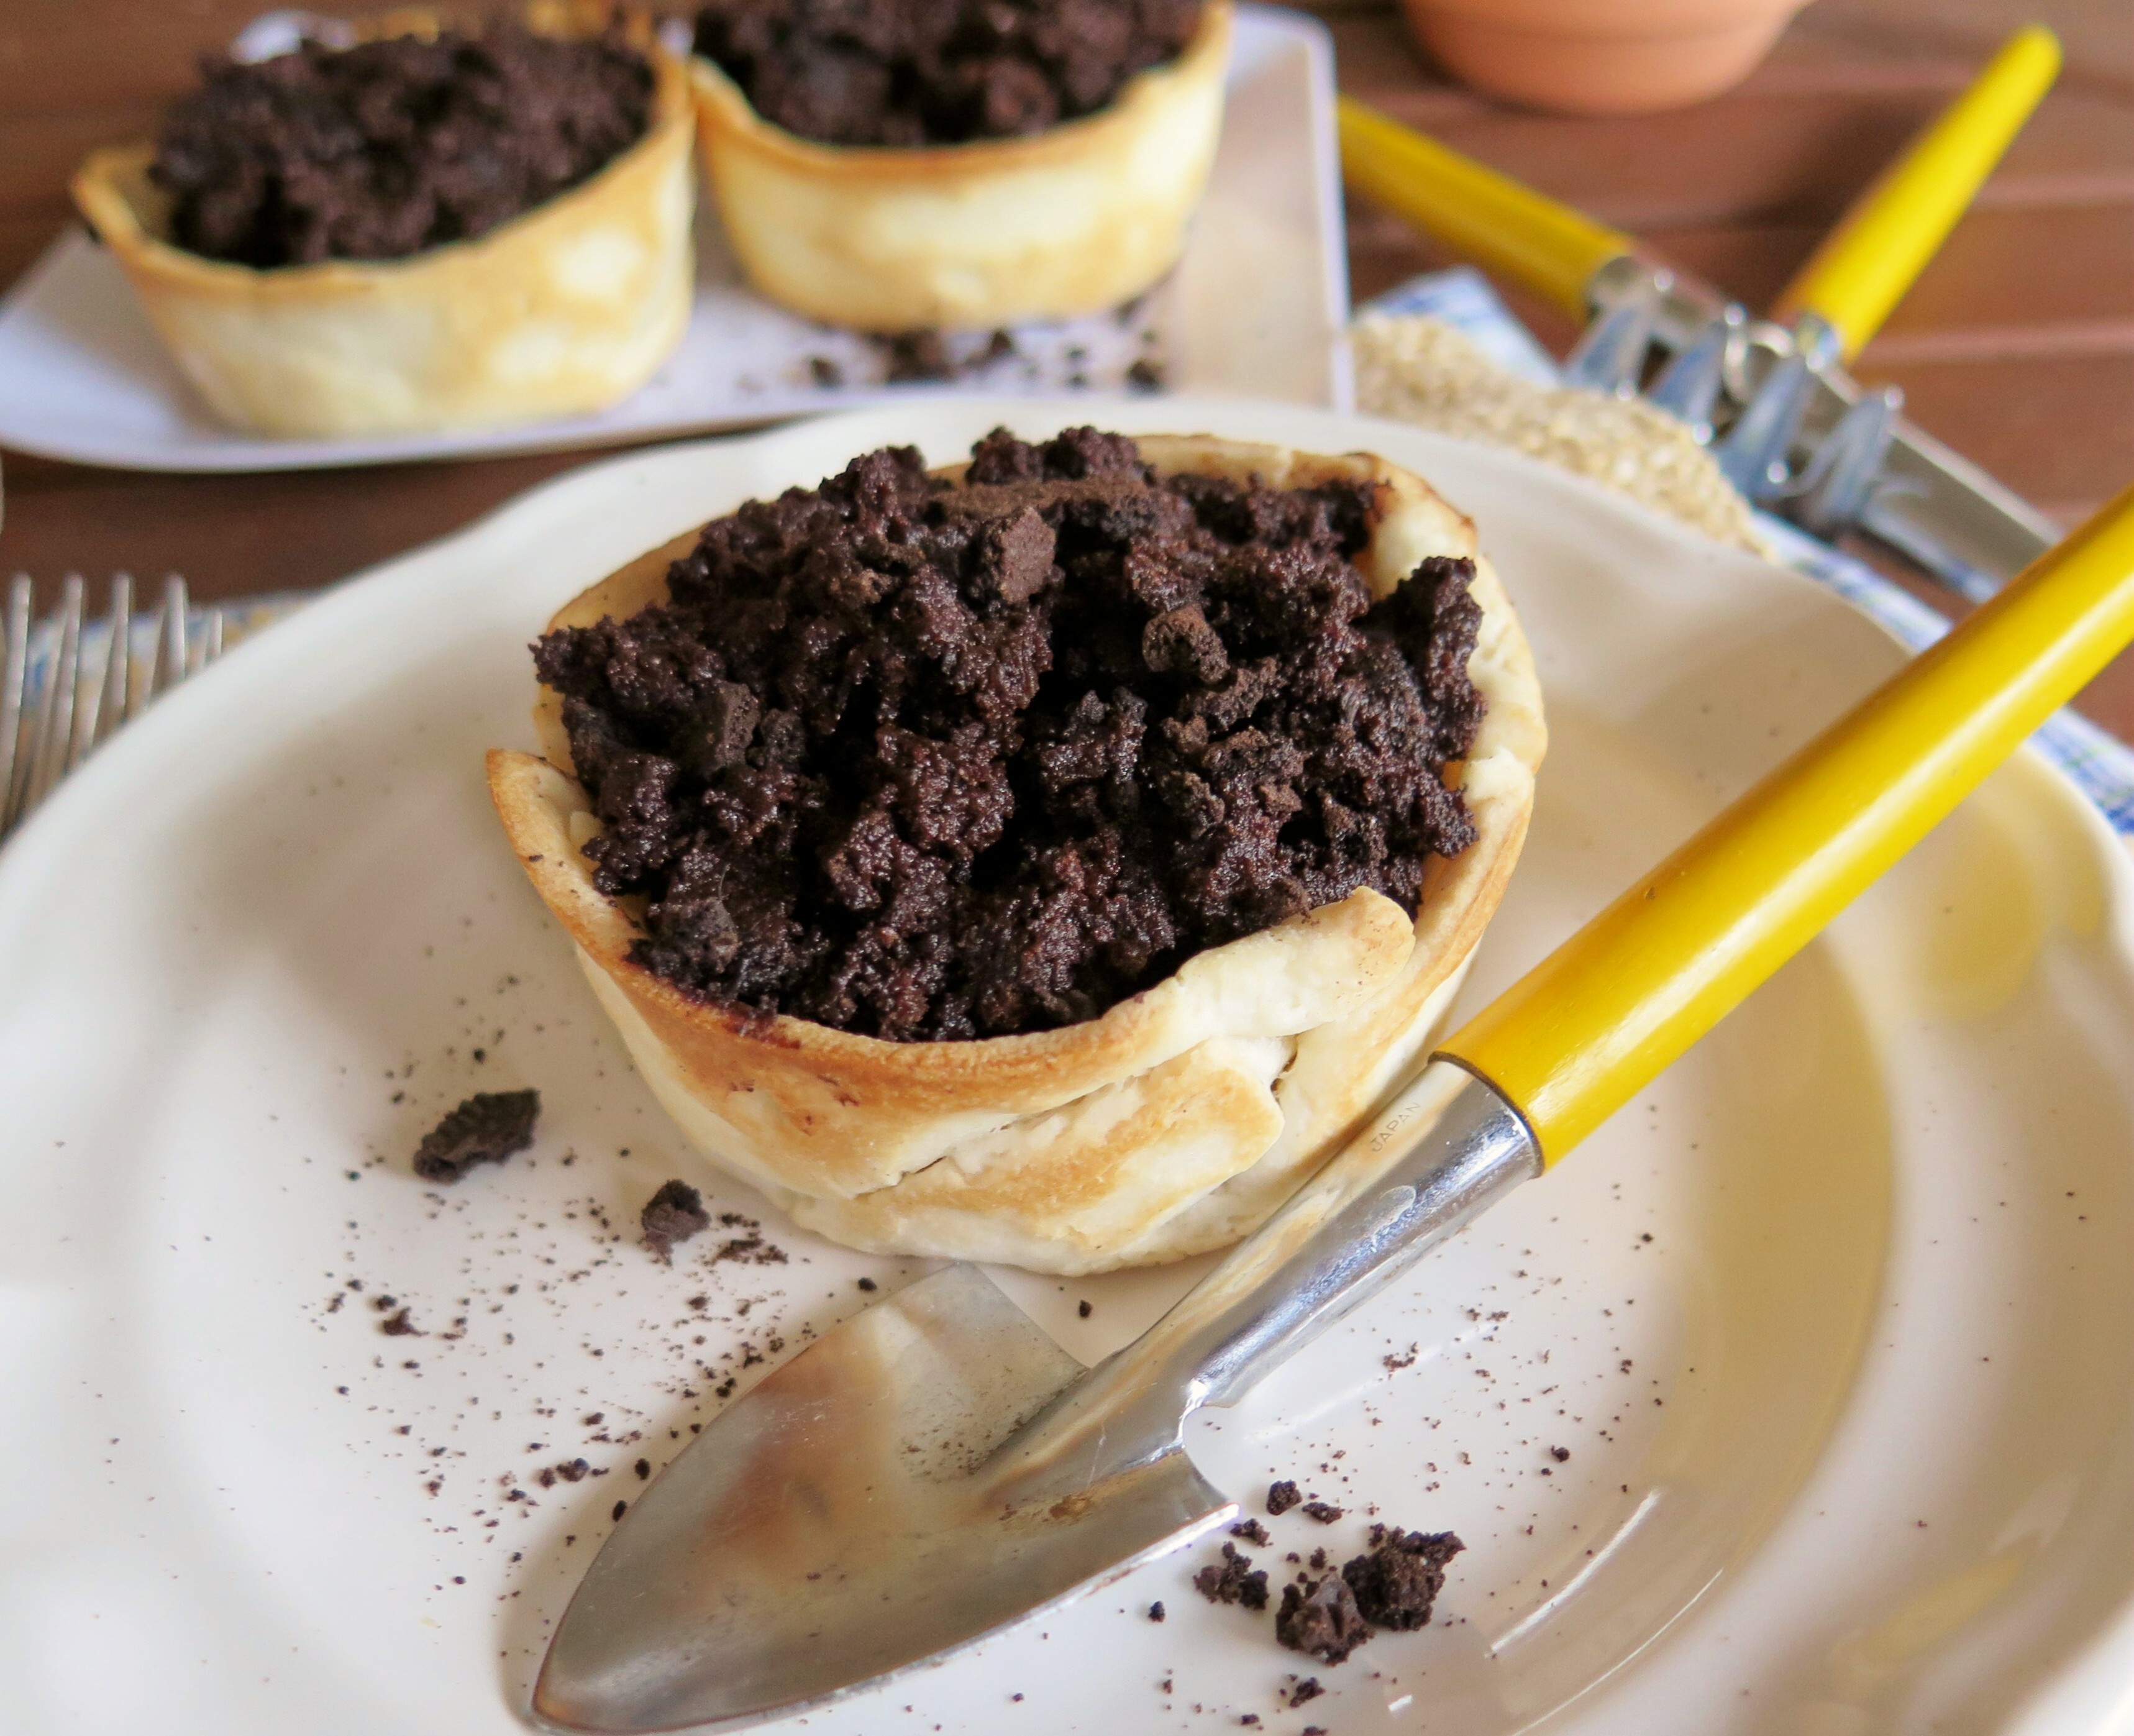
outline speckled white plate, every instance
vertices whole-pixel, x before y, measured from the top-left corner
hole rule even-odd
[[[526,642],[554,605],[623,559],[749,495],[814,478],[891,438],[949,459],[997,416],[1036,432],[1062,413],[1025,403],[885,412],[594,466],[345,588],[238,650],[99,755],[0,856],[0,1729],[44,1733],[466,1736],[512,1730],[550,1622],[611,1519],[721,1393],[906,1274],[793,1232],[737,1186],[719,1190],[788,1260],[710,1262],[711,1237],[659,1267],[628,1232],[658,1182],[697,1171],[637,1081],[496,829],[480,786],[480,750],[530,740]],[[1203,1603],[1176,1558],[939,1671],[808,1721],[835,1733],[1264,1730],[1853,1733],[2101,1730],[2134,1701],[2134,902],[2126,859],[2064,783],[2027,757],[2001,773],[1883,885],[1602,1134],[1193,1440],[1204,1468],[1243,1497],[1284,1474],[1353,1511],[1325,1530],[1296,1513],[1276,1524],[1277,1550],[1353,1552],[1369,1515],[1465,1537],[1433,1628],[1378,1637],[1297,1709],[1267,1618]],[[1383,452],[1423,470],[1478,519],[1538,649],[1555,735],[1530,846],[1470,991],[1486,994],[1897,660],[1890,644],[1809,583],[1690,539],[1569,479],[1417,433],[1285,409],[1201,402],[1123,406],[1114,420]],[[412,1180],[408,1153],[440,1110],[475,1087],[525,1084],[547,1101],[536,1150],[439,1193]],[[1070,1348],[1093,1356],[1131,1333],[1190,1275],[1178,1269],[1098,1281],[1011,1280]],[[383,1292],[424,1336],[385,1335]]]

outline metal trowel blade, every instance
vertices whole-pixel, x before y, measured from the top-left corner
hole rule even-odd
[[[941,1656],[1200,1535],[1236,1511],[1179,1450],[1090,1486],[1020,1499],[987,1474],[987,1456],[1016,1428],[1085,1372],[976,1269],[957,1265],[912,1285],[836,1328],[732,1404],[643,1492],[598,1555],[560,1623],[534,1689],[533,1714],[551,1729],[616,1736],[745,1724],[807,1708]]]

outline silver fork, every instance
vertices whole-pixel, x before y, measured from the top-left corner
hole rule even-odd
[[[221,655],[225,623],[220,609],[208,610],[199,633],[190,631],[190,602],[184,578],[171,573],[149,626],[152,649],[145,659],[134,652],[137,619],[132,578],[122,573],[111,581],[109,613],[101,623],[90,622],[85,612],[86,585],[79,573],[65,576],[59,607],[39,623],[32,618],[33,584],[27,574],[16,574],[10,587],[0,647],[0,838],[3,838],[97,747],[165,692]],[[101,637],[100,655],[92,646]]]

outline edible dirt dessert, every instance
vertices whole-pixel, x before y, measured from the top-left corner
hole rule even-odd
[[[1132,300],[1175,264],[1215,153],[1232,20],[1228,0],[865,0],[833,10],[781,0],[717,0],[698,16],[694,68],[706,181],[750,282],[765,295],[814,318],[872,332],[983,327],[1094,312]]]
[[[1470,527],[1415,478],[1377,460],[1075,430],[1040,447],[990,436],[961,476],[928,476],[912,454],[871,453],[821,487],[756,504],[633,564],[559,614],[539,650],[547,757],[492,755],[492,791],[530,875],[572,933],[649,1081],[702,1150],[772,1193],[799,1221],[857,1245],[1089,1271],[1220,1246],[1258,1221],[1414,1061],[1516,859],[1543,740],[1530,658]]]
[[[502,23],[475,37],[449,29],[432,38],[391,36],[336,51],[311,41],[260,63],[209,62],[201,88],[175,104],[166,118],[148,177],[170,196],[172,240],[200,256],[264,268],[337,259],[391,259],[480,235],[587,179],[645,135],[654,83],[651,64],[614,32],[578,40],[545,37]]]
[[[1436,1599],[1443,1585],[1446,1564],[1465,1547],[1456,1534],[1406,1532],[1398,1528],[1374,1524],[1370,1533],[1370,1550],[1346,1562],[1340,1571],[1364,1618],[1375,1627],[1412,1632],[1427,1624]]]
[[[411,1162],[413,1173],[421,1179],[438,1185],[455,1183],[476,1165],[500,1162],[531,1145],[541,1106],[538,1090],[528,1089],[508,1092],[473,1094],[448,1112],[422,1140]]]
[[[685,72],[638,23],[625,26],[602,7],[546,5],[528,13],[535,28],[498,22],[476,36],[441,28],[431,14],[400,12],[357,27],[361,40],[343,49],[310,43],[255,64],[209,63],[200,88],[171,108],[157,144],[94,152],[75,180],[75,201],[121,264],[176,362],[224,420],[267,433],[339,436],[511,421],[598,409],[635,389],[680,341],[692,297],[692,109]]]
[[[1103,109],[1137,74],[1179,58],[1194,36],[1204,7],[1199,0],[869,0],[829,9],[801,0],[711,0],[696,16],[695,50],[727,74],[762,118],[798,137],[832,145],[912,147],[1030,135]]]

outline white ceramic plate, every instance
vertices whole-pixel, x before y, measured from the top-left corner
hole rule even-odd
[[[1017,352],[949,385],[885,385],[880,348],[780,310],[746,289],[708,208],[700,215],[698,300],[683,344],[651,382],[625,402],[596,415],[513,428],[345,440],[276,440],[235,433],[216,422],[171,363],[111,258],[78,228],[62,235],[0,306],[0,445],[78,462],[147,470],[244,472],[609,445],[882,402],[1025,392],[1052,397],[1082,384],[1106,395],[1127,390],[1126,371],[1143,357],[1158,362],[1174,388],[1346,408],[1346,254],[1334,130],[1332,49],[1325,25],[1300,12],[1247,3],[1238,11],[1223,135],[1202,206],[1179,269],[1131,313],[1016,328]],[[810,369],[814,358],[833,364],[842,379],[826,386]],[[982,333],[959,346],[959,355],[982,346]]]
[[[645,545],[893,437],[948,460],[997,417],[1039,432],[1062,408],[1001,402],[876,413],[596,465],[333,593],[182,688],[66,786],[0,858],[0,1729],[104,1735],[509,1732],[553,1617],[636,1479],[767,1361],[908,1273],[796,1233],[733,1184],[718,1203],[760,1219],[787,1264],[707,1263],[707,1237],[662,1269],[630,1233],[654,1187],[697,1168],[636,1080],[487,810],[481,750],[530,740],[527,641],[553,606]],[[836,1733],[1215,1729],[1504,1733],[2083,1731],[2124,1714],[2134,1674],[2134,916],[2126,859],[2062,781],[2027,757],[2006,769],[1820,941],[1591,1142],[1192,1440],[1209,1474],[1250,1502],[1278,1474],[1355,1510],[1328,1530],[1294,1514],[1277,1523],[1277,1550],[1354,1551],[1368,1515],[1465,1538],[1433,1628],[1377,1638],[1296,1710],[1267,1619],[1202,1603],[1175,1558],[940,1670],[809,1720]],[[1121,406],[1114,420],[1385,452],[1429,474],[1479,520],[1538,649],[1555,737],[1528,855],[1470,988],[1486,994],[1898,660],[1888,642],[1809,583],[1684,536],[1568,478],[1411,430],[1275,407],[1199,403]],[[414,1182],[408,1154],[440,1111],[473,1089],[525,1084],[547,1103],[536,1150],[440,1192]],[[1093,1281],[1006,1280],[1071,1350],[1091,1357],[1127,1337],[1191,1275],[1179,1269]],[[582,1455],[601,1476],[542,1486],[537,1471]],[[382,1291],[427,1336],[383,1334]]]

